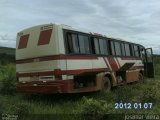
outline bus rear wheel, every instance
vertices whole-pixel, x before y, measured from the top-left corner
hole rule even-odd
[[[140,83],[144,83],[144,77],[142,73],[139,73],[138,80]]]
[[[104,77],[104,79],[102,83],[102,87],[101,91],[104,92],[109,92],[111,89],[111,82],[109,78],[108,77]]]

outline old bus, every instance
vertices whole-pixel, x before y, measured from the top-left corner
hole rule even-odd
[[[150,77],[154,77],[154,72],[152,58],[152,48],[146,49],[141,45],[113,38],[110,38],[100,34],[93,33],[86,31],[77,29],[70,26],[58,24],[45,24],[25,29],[17,34],[16,51],[16,64],[17,86],[17,91],[21,92],[40,93],[75,93],[79,92],[102,91],[107,91],[115,86],[138,81],[142,82],[144,80],[144,76]]]

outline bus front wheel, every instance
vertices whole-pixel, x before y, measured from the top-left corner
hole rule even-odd
[[[109,78],[108,77],[104,77],[104,79],[102,83],[102,87],[101,91],[104,92],[109,92],[111,89],[111,82]]]

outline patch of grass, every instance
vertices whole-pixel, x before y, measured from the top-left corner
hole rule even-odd
[[[144,90],[144,92],[142,96],[142,102],[145,103],[150,103],[148,102],[155,103],[156,102],[157,92],[157,91],[152,88],[146,88],[148,89]]]
[[[0,80],[1,83],[0,88],[0,93],[3,94],[14,94],[16,90],[16,78],[15,69],[15,65],[13,64],[9,64],[5,66],[1,66],[0,71],[0,77],[1,75]]]
[[[144,84],[137,83],[125,86],[120,86],[116,88],[112,91],[108,93],[103,93],[99,92],[82,94],[62,94],[44,95],[34,94],[30,95],[22,94],[15,94],[15,96],[7,95],[1,95],[0,97],[1,101],[0,102],[0,106],[4,107],[5,105],[5,109],[0,109],[1,111],[0,112],[14,114],[24,117],[25,115],[30,116],[40,114],[45,116],[47,115],[51,118],[55,117],[59,118],[59,117],[64,120],[71,119],[77,119],[77,115],[79,120],[80,119],[109,119],[111,116],[106,115],[108,114],[150,114],[154,113],[155,114],[159,114],[160,112],[160,93],[158,92],[154,92],[159,90],[160,82],[159,80],[149,79],[150,80],[146,80]],[[115,109],[115,103],[117,102],[130,102],[134,103],[153,102],[153,108],[151,109]],[[34,119],[40,119],[38,117]],[[118,118],[114,118],[115,120]]]
[[[106,118],[106,113],[109,113],[112,108],[113,108],[113,104],[104,100],[99,100],[92,98],[83,97],[82,99],[83,103],[83,108],[81,112],[81,117],[86,120],[91,120],[89,119],[96,120],[102,120]]]
[[[156,75],[160,75],[160,64],[157,64],[155,67],[155,73]]]

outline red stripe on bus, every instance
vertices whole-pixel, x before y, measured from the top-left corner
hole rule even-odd
[[[118,66],[114,58],[115,57],[107,57],[108,60],[111,67],[113,71],[117,71],[118,70]]]
[[[65,70],[59,71],[58,76],[59,74],[64,75],[73,75],[80,74],[88,72],[96,72],[109,71],[109,69],[107,68],[96,68],[94,69],[83,69],[69,70]],[[43,72],[26,73],[17,73],[17,77],[21,77],[36,76],[43,76],[52,75],[56,75],[58,74],[54,71],[45,71]]]
[[[118,64],[119,68],[121,67],[119,62],[118,59],[119,58],[115,58]]]
[[[35,61],[33,60],[38,61],[42,61],[57,60],[68,60],[72,59],[83,60],[87,60],[98,59],[98,57],[92,56],[79,56],[73,55],[75,56],[65,55],[53,55],[51,56],[36,57],[34,58],[24,59],[16,60],[16,64],[30,63]]]
[[[103,56],[103,58],[108,69],[110,70],[110,68],[105,58]]]

